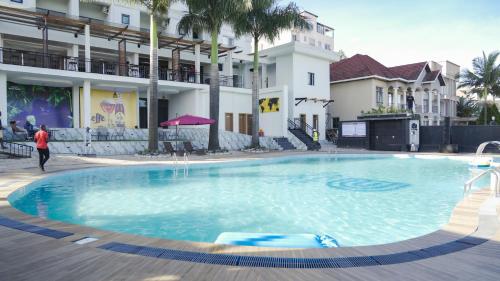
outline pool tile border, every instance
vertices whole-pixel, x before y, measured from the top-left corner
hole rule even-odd
[[[250,256],[219,254],[186,251],[163,248],[159,248],[115,242],[107,243],[98,247],[103,250],[155,258],[209,264],[244,267],[290,268],[320,269],[318,268],[344,268],[389,265],[398,264],[417,261],[462,251],[482,244],[488,241],[487,239],[470,236],[465,237],[454,241],[433,246],[410,251],[382,255],[364,256],[320,258],[300,258],[257,256]]]
[[[265,268],[280,268],[307,269],[363,267],[398,264],[417,261],[453,253],[468,249],[483,244],[489,240],[472,236],[466,236],[460,239],[445,243],[415,250],[403,252],[381,255],[320,258],[301,258],[258,256],[248,256],[187,251],[165,248],[161,248],[145,246],[116,242],[109,242],[98,247],[100,249],[120,253],[159,259],[163,259],[190,262],[204,264],[244,267]],[[5,227],[58,239],[74,235],[74,233],[66,232],[25,223],[15,220],[0,216],[0,225]]]

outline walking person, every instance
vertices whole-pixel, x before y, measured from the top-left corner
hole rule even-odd
[[[50,157],[49,149],[48,146],[49,136],[46,130],[46,126],[45,125],[41,125],[41,129],[35,134],[34,138],[35,144],[36,142],[36,147],[39,153],[39,166],[42,171],[45,171],[44,166]]]

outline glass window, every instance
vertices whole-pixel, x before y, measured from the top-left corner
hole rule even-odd
[[[130,15],[124,14],[122,14],[121,20],[122,24],[126,24],[126,25],[130,24]]]
[[[308,85],[314,86],[315,84],[315,75],[314,73],[310,73],[309,71],[308,76],[309,80]]]
[[[11,0],[11,2],[20,3],[22,4],[23,2],[23,0]]]
[[[382,106],[383,104],[383,88],[381,87],[376,87],[376,102],[378,106]]]

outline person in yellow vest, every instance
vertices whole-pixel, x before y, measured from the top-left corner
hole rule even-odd
[[[316,144],[319,140],[319,134],[317,130],[315,128],[313,131],[313,140]]]

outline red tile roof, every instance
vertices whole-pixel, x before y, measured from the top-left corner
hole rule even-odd
[[[431,82],[435,80],[436,80],[436,79],[440,73],[440,71],[438,70],[434,70],[436,71],[433,71],[426,73],[426,75],[423,80],[423,82]]]
[[[339,61],[330,65],[330,81],[338,81],[358,78],[370,76],[378,76],[390,79],[399,78],[410,80],[416,80],[423,69],[427,64],[426,62],[416,63],[388,68],[369,56],[358,54],[350,58]]]
[[[407,80],[416,80],[424,67],[427,65],[427,62],[420,62],[418,63],[409,64],[391,67],[389,69],[398,75],[398,76]]]

